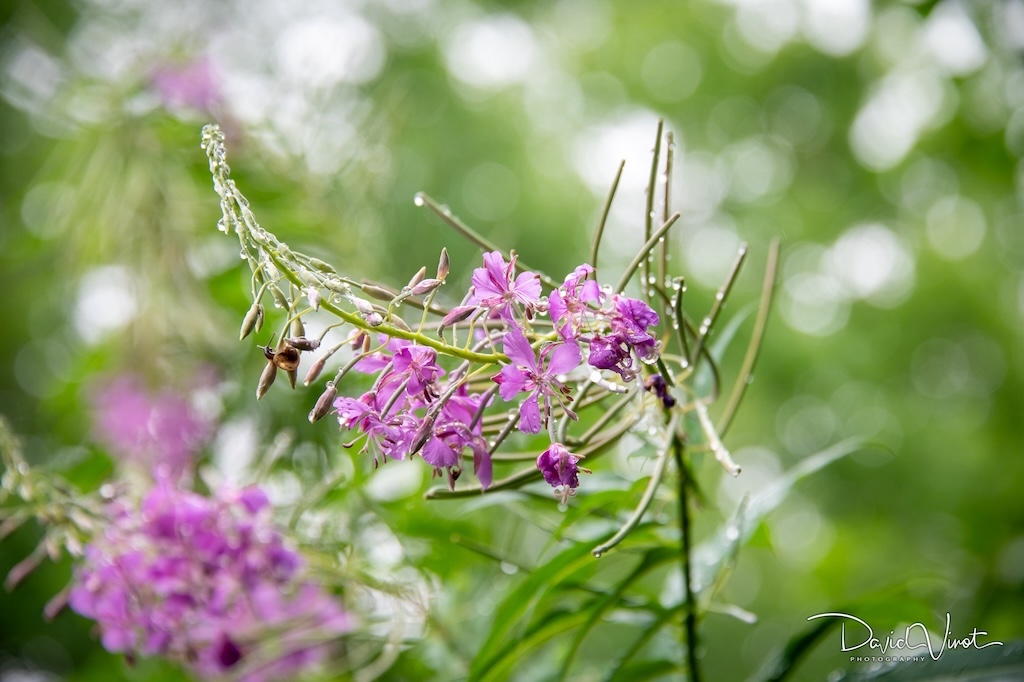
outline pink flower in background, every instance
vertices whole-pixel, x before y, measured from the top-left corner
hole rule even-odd
[[[93,395],[94,423],[97,436],[117,457],[143,465],[159,478],[168,477],[175,480],[191,470],[195,457],[212,433],[213,425],[209,418],[201,414],[180,395],[167,389],[155,395],[146,392],[137,376],[123,375],[100,387]]]
[[[216,105],[219,99],[219,91],[210,59],[205,56],[188,63],[162,66],[152,74],[152,83],[159,94],[165,106],[174,109],[191,109],[206,112]]]

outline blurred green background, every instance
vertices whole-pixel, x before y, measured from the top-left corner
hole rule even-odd
[[[709,680],[745,679],[818,612],[860,608],[886,627],[923,619],[937,631],[949,611],[955,633],[977,627],[1004,641],[1024,637],[1024,464],[1021,433],[1024,368],[1024,4],[1012,0],[869,3],[865,0],[805,0],[474,2],[455,0],[308,3],[96,0],[33,2],[3,3],[0,36],[0,411],[24,439],[27,456],[91,490],[113,472],[114,462],[92,434],[91,391],[102,378],[133,371],[153,386],[198,395],[221,426],[205,452],[213,480],[237,470],[285,433],[293,438],[271,484],[277,501],[287,505],[330,470],[348,465],[359,499],[345,503],[344,544],[363,548],[364,569],[407,581],[437,615],[405,614],[407,638],[428,637],[403,653],[386,679],[457,679],[516,568],[451,544],[453,532],[527,562],[538,506],[423,502],[421,467],[370,474],[329,425],[304,423],[319,389],[275,390],[258,405],[251,398],[263,362],[251,341],[237,343],[237,327],[248,306],[248,275],[233,239],[216,232],[218,206],[198,142],[201,124],[216,120],[226,129],[233,172],[263,225],[293,246],[338,265],[342,273],[400,284],[447,245],[453,262],[450,292],[464,290],[479,253],[411,202],[416,190],[430,193],[483,233],[557,278],[588,257],[591,231],[620,159],[627,161],[598,268],[617,274],[642,240],[644,187],[658,117],[677,139],[672,203],[683,214],[671,263],[690,283],[692,311],[707,305],[743,240],[752,254],[727,312],[756,299],[769,240],[780,237],[784,252],[776,303],[755,381],[727,441],[745,474],[727,482],[709,461],[698,472],[707,497],[696,526],[704,534],[731,514],[744,492],[761,490],[780,472],[842,437],[863,436],[883,445],[840,461],[802,483],[746,546],[720,599],[758,615],[756,625],[713,613],[704,618],[703,660]],[[46,564],[0,601],[0,679],[160,679],[181,674],[153,661],[130,667],[99,648],[87,622],[68,612],[45,624],[41,608],[67,581],[70,566]],[[817,679],[846,664],[835,632],[811,652],[796,678]],[[0,544],[0,574],[32,550],[42,531],[28,525]],[[581,653],[577,679],[600,679],[600,642]],[[645,475],[626,443],[614,471],[632,480]],[[542,658],[525,664],[520,679],[548,679]]]

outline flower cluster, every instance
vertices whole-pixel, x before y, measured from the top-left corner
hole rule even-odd
[[[330,655],[327,642],[350,629],[350,619],[337,602],[304,574],[302,559],[271,525],[268,498],[257,488],[222,492],[211,499],[161,482],[144,497],[139,510],[114,502],[110,526],[86,547],[84,563],[77,569],[68,602],[75,611],[98,622],[104,647],[113,652],[165,656],[189,665],[200,678],[230,676],[251,681],[286,678],[309,666],[321,663]]]
[[[495,250],[483,255],[483,266],[473,272],[472,285],[462,303],[445,316],[441,326],[456,335],[461,325],[475,349],[500,348],[509,361],[489,378],[497,385],[469,390],[476,375],[468,361],[447,374],[437,363],[437,351],[410,341],[383,337],[379,349],[366,349],[365,337],[355,343],[365,349],[354,368],[366,372],[379,372],[371,389],[358,398],[338,397],[333,404],[341,427],[361,433],[349,446],[363,441],[362,450],[372,454],[375,462],[420,454],[439,473],[446,471],[452,486],[460,473],[463,454],[471,451],[475,472],[483,488],[491,486],[491,452],[481,430],[482,415],[496,392],[504,402],[518,402],[517,428],[535,435],[548,428],[552,446],[539,457],[536,465],[564,502],[578,487],[578,455],[571,454],[557,439],[553,423],[558,413],[575,420],[569,386],[575,379],[586,380],[595,372],[612,371],[624,382],[634,381],[642,365],[657,360],[659,347],[651,328],[659,324],[659,316],[645,302],[615,293],[597,284],[592,266],[581,264],[545,297],[539,275],[528,271],[516,273],[516,254],[507,259]]]

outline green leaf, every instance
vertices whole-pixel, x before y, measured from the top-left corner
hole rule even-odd
[[[568,579],[589,565],[594,565],[596,560],[590,555],[588,544],[582,543],[572,546],[539,567],[518,586],[510,592],[495,611],[490,633],[474,659],[469,675],[469,680],[485,679],[488,673],[508,652],[508,642],[514,642],[522,637],[521,623],[551,589],[558,589]]]
[[[834,461],[859,449],[864,442],[860,439],[847,439],[807,457],[784,474],[770,487],[741,506],[736,515],[713,536],[696,547],[692,559],[694,592],[702,595],[715,585],[727,560],[752,534],[762,519],[781,504],[794,485],[805,477],[823,468]]]
[[[614,590],[601,600],[590,610],[586,622],[577,632],[565,657],[561,673],[563,680],[567,677],[576,653],[585,638],[606,612],[620,602],[628,588],[653,569],[669,561],[679,558],[679,550],[674,548],[663,548],[654,549],[646,553],[638,565],[624,578],[616,585]]]

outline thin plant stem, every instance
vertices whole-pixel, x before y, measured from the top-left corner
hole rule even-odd
[[[778,240],[774,239],[770,244],[758,310],[750,340],[736,381],[717,424],[718,433],[724,436],[729,427],[746,390],[753,378],[753,372],[758,358],[769,316],[775,287],[780,246]]]
[[[600,245],[613,200],[625,166],[625,159],[620,163],[614,179],[605,200],[600,218],[595,230],[590,253],[590,265],[597,271],[598,264],[597,264]]]
[[[665,182],[664,198],[662,216],[662,222],[667,221],[671,212],[671,185],[674,151],[674,136],[672,131],[667,131],[666,136],[666,160],[664,176]],[[659,249],[658,270],[657,280],[659,285],[664,285],[668,277],[667,261],[670,250],[670,242],[667,234]]]
[[[655,194],[657,183],[657,174],[660,157],[660,151],[663,132],[663,119],[659,118],[657,126],[655,144],[654,146],[646,199],[646,209],[644,219],[644,235],[645,243],[651,240],[653,227]],[[648,303],[651,304],[653,300],[653,292],[651,286],[651,251],[647,250],[647,255],[641,264],[641,288]]]
[[[623,291],[637,269],[641,264],[646,263],[653,248],[658,244],[658,240],[662,238],[671,228],[681,215],[677,212],[672,215],[668,220],[659,227],[643,246],[620,278],[614,290],[617,294]],[[642,289],[653,291],[650,287],[644,285]]]
[[[674,439],[678,421],[678,413],[671,418],[667,428],[670,435],[670,439],[666,446],[659,454],[646,489],[639,503],[630,516],[618,531],[607,541],[599,545],[592,550],[592,554],[598,558],[622,542],[637,526],[648,509],[663,478],[669,456],[668,452]]]
[[[464,223],[449,210],[445,209],[431,197],[423,192],[419,192],[415,196],[414,201],[417,206],[426,206],[445,223],[467,239],[485,251],[499,251],[507,260],[510,254],[481,235]],[[521,269],[531,271],[538,275],[544,284],[551,288],[557,288],[559,284],[545,274],[527,265],[523,260],[519,259]]]
[[[746,243],[741,243],[736,258],[722,286],[716,294],[714,303],[707,317],[702,321],[690,361],[695,362],[708,336],[716,321],[746,258],[748,248]]]
[[[685,631],[686,663],[689,682],[700,682],[701,678],[697,656],[698,641],[696,603],[691,577],[691,559],[692,533],[688,494],[690,473],[685,458],[683,444],[677,434],[672,432],[672,450],[679,476],[678,492],[681,534],[681,550],[682,576],[686,609],[684,617]]]

